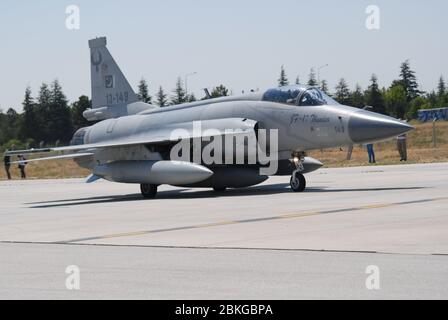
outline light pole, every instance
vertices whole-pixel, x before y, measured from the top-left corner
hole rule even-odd
[[[433,148],[436,148],[437,147],[436,134],[436,124],[437,118],[435,118],[434,117],[432,125],[433,123],[432,130],[433,130],[432,135],[433,144]]]
[[[317,68],[318,74],[318,84],[320,87],[320,70],[324,68],[329,66],[329,64],[324,64],[326,65],[323,65]]]
[[[192,76],[197,74],[197,72],[194,72],[186,74],[184,78],[185,86],[185,91],[187,97],[188,95],[188,77]]]

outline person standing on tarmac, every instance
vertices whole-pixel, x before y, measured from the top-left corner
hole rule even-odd
[[[22,179],[26,179],[26,174],[25,169],[26,163],[27,165],[26,159],[23,155],[19,155],[18,158],[19,162],[18,167],[21,173],[21,177]]]
[[[10,163],[10,156],[5,154],[4,157],[4,165],[7,176],[7,179],[10,180],[11,180],[10,167],[11,166]]]
[[[407,161],[407,135],[405,134],[403,134],[397,137],[397,147],[400,157],[400,161]]]
[[[376,163],[375,155],[374,151],[373,144],[367,144],[366,146],[367,148],[369,160],[369,163],[374,164]]]

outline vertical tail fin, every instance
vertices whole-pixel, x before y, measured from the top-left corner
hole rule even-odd
[[[92,101],[92,108],[94,109],[108,106],[111,107],[121,105],[126,105],[138,101],[138,97],[135,93],[127,80],[106,47],[107,42],[105,37],[100,37],[89,41],[91,61],[91,79]]]

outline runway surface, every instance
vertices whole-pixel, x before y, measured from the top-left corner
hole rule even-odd
[[[308,190],[300,195],[289,191],[288,177],[275,177],[256,187],[219,193],[208,190],[161,187],[156,200],[142,200],[136,185],[122,185],[102,181],[88,185],[79,179],[0,182],[0,298],[59,298],[240,299],[359,298],[363,299],[424,298],[448,299],[448,164],[428,164],[379,167],[367,167],[320,170],[307,176]],[[67,291],[65,268],[69,265],[78,265],[81,271],[81,290]],[[372,265],[380,268],[380,290],[367,290],[366,285],[366,268]]]

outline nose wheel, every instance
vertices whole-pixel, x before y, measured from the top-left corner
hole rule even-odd
[[[293,172],[290,181],[290,185],[293,192],[302,192],[305,190],[306,186],[306,180],[303,174],[301,173],[305,171],[305,169],[303,164],[305,157],[305,153],[303,152],[292,153],[292,158],[291,160],[296,169]]]
[[[140,187],[141,193],[144,198],[148,199],[152,199],[156,197],[157,191],[157,187],[159,186],[152,184],[141,184]]]
[[[293,192],[302,192],[305,190],[306,186],[306,180],[304,176],[304,175],[299,172],[295,171],[292,175],[290,181],[290,186]]]

